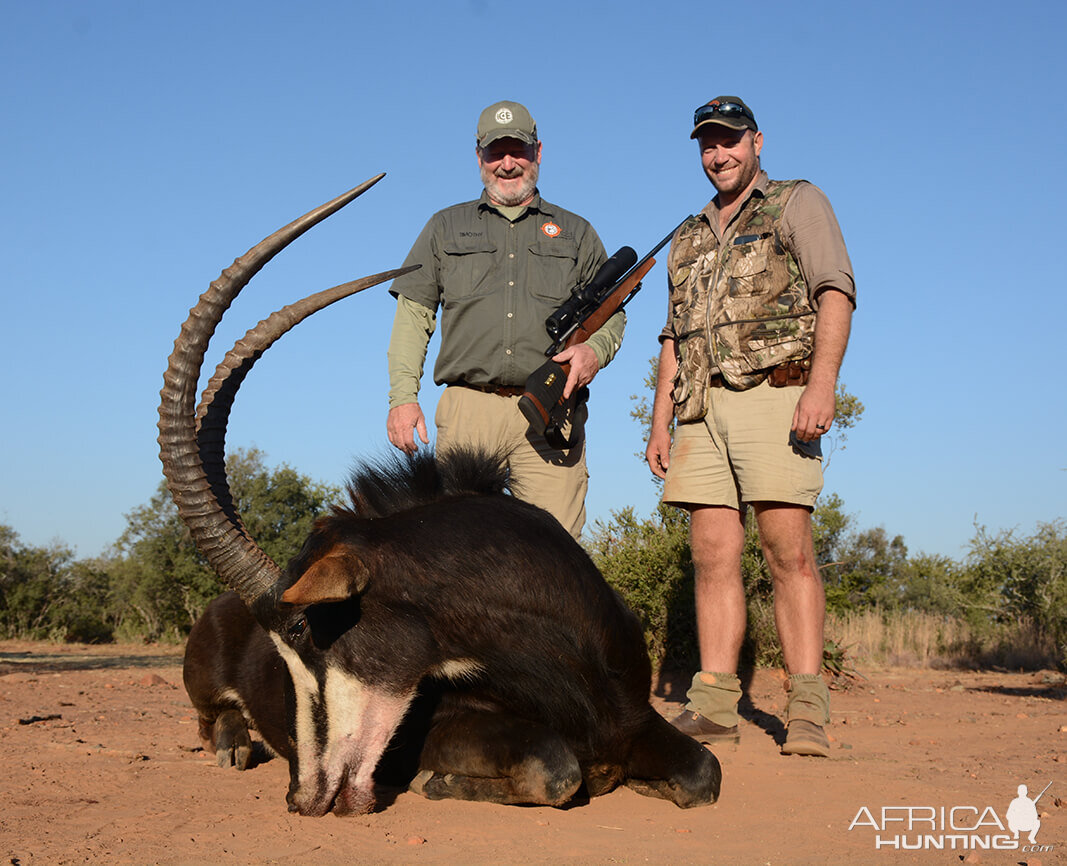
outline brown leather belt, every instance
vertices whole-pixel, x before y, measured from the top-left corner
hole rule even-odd
[[[767,369],[767,381],[771,387],[802,386],[807,384],[810,374],[811,360],[810,356],[802,359],[789,361],[771,368]],[[729,387],[720,373],[716,373],[710,377],[709,386],[718,388]]]
[[[475,385],[462,382],[448,383],[453,387],[460,387],[500,396],[509,397],[521,396],[525,391],[524,386]]]

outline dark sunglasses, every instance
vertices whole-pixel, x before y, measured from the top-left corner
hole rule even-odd
[[[694,113],[694,127],[718,114],[721,117],[730,119],[744,117],[754,122],[754,117],[748,109],[737,103],[716,103],[700,106]]]

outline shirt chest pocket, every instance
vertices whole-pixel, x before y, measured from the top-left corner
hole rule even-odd
[[[447,307],[450,301],[489,293],[501,288],[500,282],[502,278],[496,273],[497,247],[484,236],[450,238],[442,244],[442,253],[440,265],[440,281],[444,302]]]
[[[529,253],[524,280],[529,293],[542,300],[558,305],[567,299],[576,285],[577,277],[578,247],[574,241],[566,238],[555,238],[549,241],[537,241],[529,245]]]

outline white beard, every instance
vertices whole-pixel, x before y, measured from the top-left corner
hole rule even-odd
[[[499,177],[484,165],[481,166],[481,177],[485,188],[490,198],[494,203],[504,206],[515,206],[523,204],[532,196],[536,188],[539,175],[539,166],[532,162],[522,175],[522,183],[516,188],[509,192],[505,192],[501,187],[501,180],[506,179]]]

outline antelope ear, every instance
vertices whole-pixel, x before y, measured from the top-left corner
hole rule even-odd
[[[281,596],[281,602],[302,605],[346,601],[363,590],[368,583],[369,571],[359,557],[351,550],[343,546],[336,546],[310,566],[299,578],[295,584],[287,589]]]

